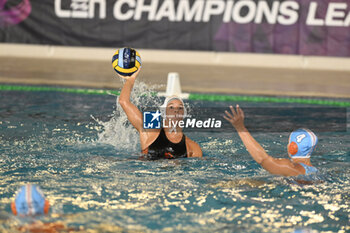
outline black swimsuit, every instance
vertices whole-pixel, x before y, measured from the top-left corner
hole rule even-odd
[[[150,160],[163,159],[167,159],[182,158],[187,157],[187,156],[186,141],[185,143],[186,138],[184,134],[179,143],[174,143],[169,140],[166,136],[164,129],[162,128],[157,138],[143,153],[143,158],[149,159]]]

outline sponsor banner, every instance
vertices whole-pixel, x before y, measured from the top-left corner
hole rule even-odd
[[[324,132],[347,132],[347,113],[346,108],[318,107],[285,107],[263,108],[259,107],[255,108],[243,108],[245,116],[245,125],[248,130],[252,132],[268,133],[279,132],[291,132],[299,128],[308,128],[317,133]],[[175,131],[179,128],[182,128],[184,132],[231,132],[235,131],[232,125],[227,121],[223,117],[225,111],[231,111],[227,108],[218,107],[204,108],[202,107],[198,108],[194,107],[189,110],[185,117],[181,115],[162,116],[161,112],[155,108],[148,108],[143,110],[143,129],[147,130],[167,128],[171,131]]]
[[[198,0],[42,0],[38,1],[30,0],[0,0],[0,42],[105,47],[117,47],[128,46],[140,48],[193,50],[206,50],[240,52],[341,56],[345,57],[350,56],[350,2],[346,0],[329,1],[325,0]]]

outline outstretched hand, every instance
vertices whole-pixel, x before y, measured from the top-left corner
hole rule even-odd
[[[130,79],[134,79],[134,81],[137,77],[141,69],[141,66],[137,71],[130,76],[126,76],[120,75],[118,72],[118,75],[119,77],[127,80]]]
[[[238,106],[240,105],[236,105],[236,111],[233,106],[230,106],[231,113],[230,113],[227,111],[225,111],[225,112],[226,115],[222,116],[233,125],[237,130],[243,128],[244,128],[244,114],[243,110]]]

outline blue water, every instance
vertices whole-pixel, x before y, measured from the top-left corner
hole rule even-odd
[[[349,232],[350,198],[350,144],[349,129],[345,132],[323,132],[318,134],[319,144],[312,157],[312,163],[321,170],[322,183],[301,186],[293,183],[293,178],[276,177],[267,173],[250,157],[235,132],[211,133],[191,132],[186,135],[200,144],[204,153],[204,159],[190,159],[147,161],[137,160],[140,150],[136,131],[118,120],[115,96],[84,95],[54,92],[33,92],[1,91],[0,99],[0,232],[12,232],[27,221],[11,215],[10,204],[16,191],[20,186],[28,182],[39,184],[52,205],[50,215],[39,218],[45,222],[62,221],[66,226],[97,232],[124,232],[129,231],[158,232],[292,232],[296,229],[312,229],[317,231],[340,232]],[[272,156],[287,158],[286,148],[289,132],[264,133],[257,132],[252,134]],[[282,104],[241,103],[241,107],[274,107]],[[188,104],[205,106],[212,105],[225,107],[232,103],[192,102]],[[266,121],[267,125],[273,125],[273,121]],[[303,105],[289,104],[296,107]]]

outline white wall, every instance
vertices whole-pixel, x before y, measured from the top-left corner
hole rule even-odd
[[[152,63],[192,64],[214,66],[230,66],[253,67],[277,68],[296,69],[324,70],[335,71],[350,71],[350,58],[324,57],[292,55],[257,54],[239,53],[217,52],[178,51],[166,50],[159,50],[137,49],[141,56],[143,62]],[[46,45],[35,45],[13,44],[0,43],[0,56],[37,58],[60,59],[95,60],[106,61],[110,62],[113,54],[117,48],[103,48],[81,47],[56,46]]]

